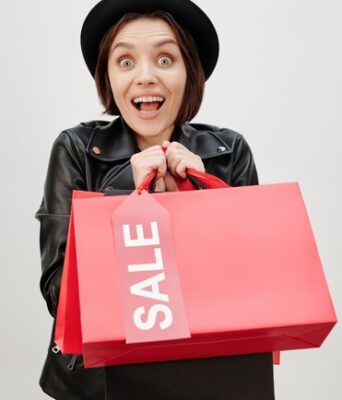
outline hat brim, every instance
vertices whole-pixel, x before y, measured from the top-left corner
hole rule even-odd
[[[216,65],[219,52],[219,43],[217,33],[212,23],[208,17],[199,7],[189,0],[102,0],[89,12],[83,24],[81,32],[81,47],[84,59],[91,74],[94,78],[97,61],[99,46],[101,40],[109,28],[121,19],[124,14],[131,12],[144,14],[153,12],[159,10],[169,12],[179,24],[191,34],[195,41],[199,55],[205,74],[206,80],[210,77]]]

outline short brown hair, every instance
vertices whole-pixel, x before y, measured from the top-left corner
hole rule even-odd
[[[152,18],[159,18],[167,22],[173,31],[175,35],[183,57],[187,73],[186,84],[182,103],[176,120],[174,125],[179,126],[186,122],[191,120],[197,113],[201,105],[204,92],[205,76],[195,42],[192,36],[175,21],[171,14],[164,11],[157,11],[147,14],[127,13],[114,25],[109,29],[101,40],[95,73],[95,81],[98,94],[101,101],[105,109],[103,113],[111,115],[120,115],[120,112],[114,100],[108,75],[108,64],[109,52],[114,39],[119,30],[126,22],[143,17]]]

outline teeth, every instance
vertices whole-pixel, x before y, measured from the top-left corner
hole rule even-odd
[[[144,97],[140,97],[133,99],[134,103],[150,102],[163,102],[165,99],[162,97],[142,96]]]

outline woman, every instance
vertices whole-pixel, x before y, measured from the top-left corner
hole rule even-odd
[[[81,35],[82,50],[87,65],[95,80],[99,96],[107,113],[120,116],[111,122],[91,121],[63,131],[53,145],[45,184],[43,201],[36,215],[41,223],[40,239],[42,262],[41,289],[51,315],[55,318],[57,308],[72,193],[73,189],[123,194],[132,192],[152,170],[158,169],[156,191],[177,191],[174,176],[183,178],[188,167],[213,174],[234,186],[257,184],[258,180],[252,154],[244,138],[236,132],[207,125],[188,123],[196,114],[201,104],[205,81],[212,73],[218,57],[218,41],[215,29],[206,15],[189,0],[103,0],[92,9],[84,23]],[[81,356],[64,356],[54,344],[52,332],[51,345],[40,382],[44,391],[55,399],[178,399],[209,399],[274,400],[272,353],[168,362],[103,368],[84,369]]]

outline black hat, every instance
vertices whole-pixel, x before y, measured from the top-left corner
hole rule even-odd
[[[204,71],[206,79],[208,79],[216,66],[219,50],[219,43],[217,33],[212,23],[208,17],[199,7],[189,0],[102,0],[90,11],[83,24],[81,34],[81,46],[83,55],[88,68],[94,77],[99,47],[101,40],[109,28],[121,19],[124,14],[131,12],[145,14],[160,10],[170,13],[177,22],[191,34],[195,41]]]

